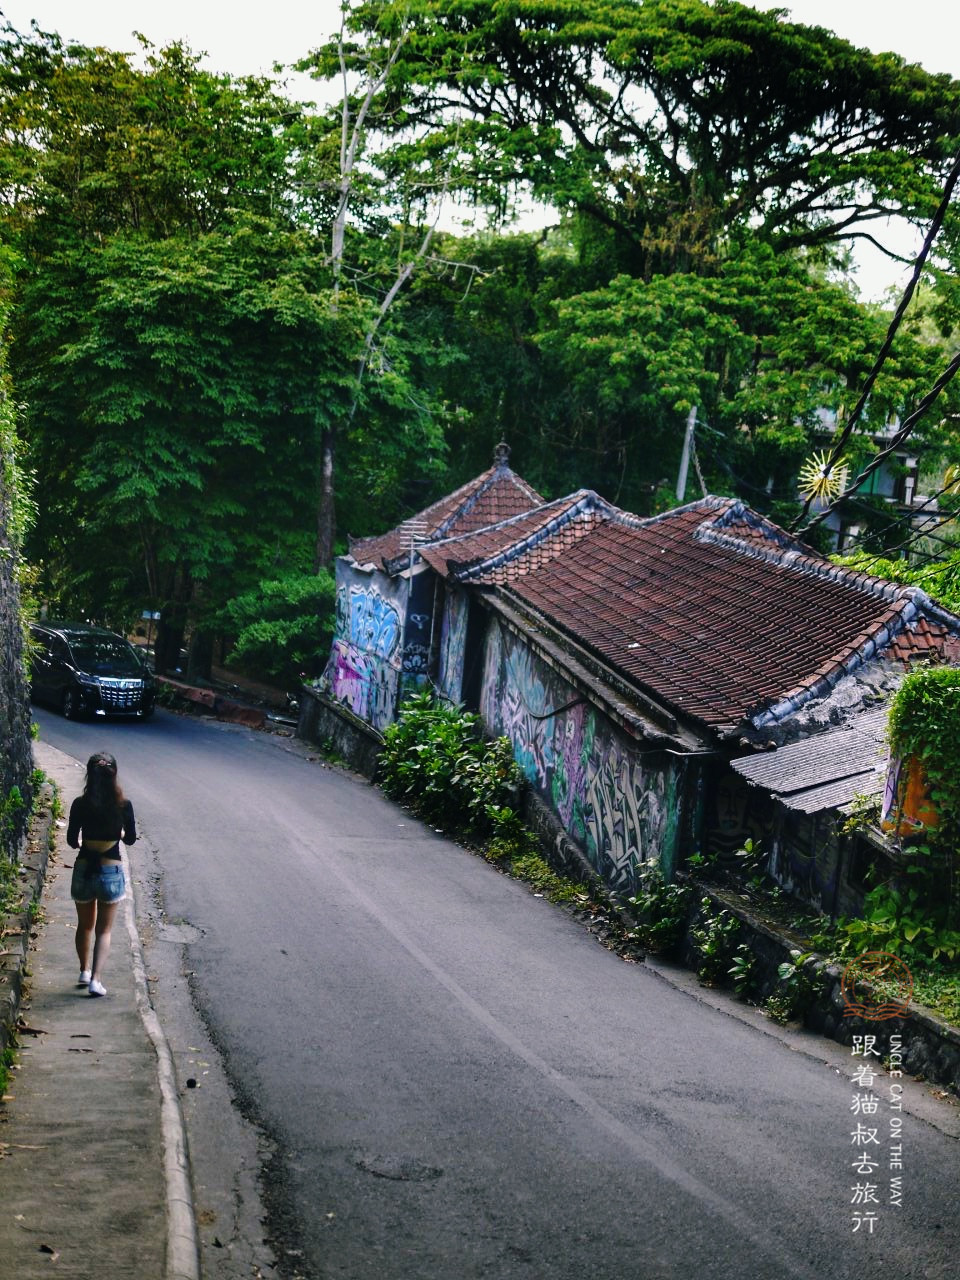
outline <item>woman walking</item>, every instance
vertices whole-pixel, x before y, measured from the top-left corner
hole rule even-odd
[[[118,841],[131,845],[137,840],[133,806],[123,795],[117,781],[117,765],[114,757],[106,753],[97,753],[88,760],[84,793],[72,801],[66,842],[77,851],[70,890],[77,909],[76,949],[80,964],[79,986],[87,986],[90,997],[107,995],[101,979],[109,951],[113,924],[126,884]]]

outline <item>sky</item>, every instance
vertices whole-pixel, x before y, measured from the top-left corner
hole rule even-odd
[[[204,64],[211,70],[235,74],[270,73],[274,63],[289,64],[322,42],[339,28],[340,0],[193,0],[31,0],[0,0],[0,11],[14,27],[25,32],[34,17],[43,30],[51,30],[84,43],[131,51],[137,47],[131,32],[140,31],[157,46],[181,38],[193,51],[206,53]],[[791,0],[775,5],[772,0],[746,0],[758,9],[787,8],[793,21],[822,26],[857,45],[879,52],[891,50],[933,72],[947,72],[960,79],[960,0]],[[860,260],[859,283],[865,297],[876,297],[888,286],[905,282],[906,274],[893,272],[879,253],[864,250]],[[318,100],[319,88],[304,75],[288,74],[288,93],[303,100]],[[899,240],[898,248],[910,252],[913,241]]]
[[[195,50],[207,51],[209,68],[237,74],[269,70],[274,61],[288,63],[320,43],[339,26],[339,0],[227,0],[74,0],[0,0],[0,9],[14,26],[25,31],[34,17],[43,28],[88,43],[132,50],[131,32],[138,29],[157,45],[180,37]],[[960,4],[955,0],[792,0],[784,0],[778,7],[787,8],[794,21],[827,27],[851,42],[878,51],[892,50],[932,71],[947,71],[960,78]],[[774,8],[771,0],[748,0],[755,8]]]

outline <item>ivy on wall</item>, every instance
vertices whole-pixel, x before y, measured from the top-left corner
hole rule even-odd
[[[940,826],[928,833],[931,843],[954,852],[960,847],[960,669],[950,667],[920,668],[907,675],[893,699],[888,724],[891,753],[905,760],[912,756],[918,760],[927,778],[931,798],[939,814]]]

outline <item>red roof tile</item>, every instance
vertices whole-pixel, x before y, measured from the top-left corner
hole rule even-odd
[[[880,651],[895,657],[941,654],[949,628],[920,617],[916,592],[841,569],[732,499],[708,499],[645,521],[582,494],[551,506],[555,523],[546,522],[537,537],[536,513],[516,527],[517,537],[505,547],[503,528],[460,544],[486,559],[458,560],[434,547],[435,566],[466,582],[502,586],[623,675],[686,714],[719,729],[733,729],[761,710],[825,688],[848,667]]]
[[[411,545],[421,541],[472,532],[540,507],[545,500],[507,465],[504,453],[492,467],[454,492],[444,497],[389,532],[379,536],[351,541],[350,553],[357,563],[374,563],[390,572],[394,562],[409,552]]]
[[[472,566],[477,566],[486,582],[506,581],[508,576],[518,576],[535,571],[565,548],[573,544],[614,511],[589,491],[581,491],[569,497],[539,506],[533,510],[486,528],[437,541],[418,547],[421,558],[442,574],[454,573],[462,580],[468,580]],[[499,555],[507,550],[511,551],[511,563],[498,567],[496,562]],[[523,547],[528,552],[524,555],[518,554]]]

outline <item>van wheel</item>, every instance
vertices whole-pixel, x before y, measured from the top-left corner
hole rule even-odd
[[[62,706],[62,711],[65,718],[71,720],[77,718],[78,710],[78,705],[76,693],[73,689],[67,689],[63,695]]]

